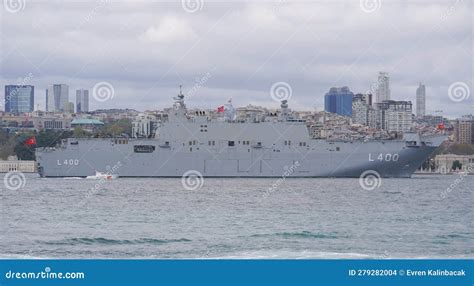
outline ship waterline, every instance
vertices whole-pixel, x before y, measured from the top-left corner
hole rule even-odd
[[[287,107],[286,101],[282,103],[281,113],[276,117],[260,122],[236,122],[232,113],[226,114],[222,120],[211,120],[204,111],[190,116],[187,112],[182,95],[178,95],[173,110],[169,112],[168,120],[159,125],[154,138],[70,138],[53,148],[37,148],[36,153],[40,175],[44,177],[84,177],[93,175],[97,172],[103,172],[125,177],[180,177],[192,170],[206,177],[359,177],[369,170],[381,177],[410,177],[415,171],[435,150],[445,140],[443,135],[422,136],[407,133],[404,140],[378,140],[334,141],[310,138],[308,130],[304,121],[292,117],[291,111]]]

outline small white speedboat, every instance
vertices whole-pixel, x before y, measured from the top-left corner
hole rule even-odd
[[[103,173],[98,171],[96,171],[96,174],[91,176],[87,176],[86,179],[97,179],[110,180],[118,178],[118,175],[114,174]]]

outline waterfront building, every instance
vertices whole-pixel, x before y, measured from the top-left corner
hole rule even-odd
[[[435,165],[438,173],[445,174],[450,173],[453,171],[460,171],[474,173],[474,155],[464,155],[446,154],[443,154],[435,156]],[[453,167],[456,160],[461,166],[460,170],[454,170]]]
[[[15,171],[26,173],[32,173],[37,172],[37,165],[35,161],[25,160],[18,160],[16,156],[11,156],[6,160],[0,160],[0,173],[3,173]]]

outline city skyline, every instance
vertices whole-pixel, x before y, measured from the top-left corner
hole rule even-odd
[[[376,93],[378,71],[389,72],[391,99],[416,102],[415,91],[420,81],[426,85],[426,115],[442,109],[444,116],[453,118],[472,113],[474,103],[472,94],[472,69],[467,63],[472,60],[469,6],[472,3],[447,1],[427,3],[417,1],[407,4],[383,3],[376,10],[367,12],[357,3],[311,3],[312,10],[303,4],[282,2],[232,4],[207,2],[198,11],[188,12],[178,3],[114,3],[98,1],[63,6],[59,3],[44,3],[26,2],[24,9],[16,13],[3,12],[3,40],[3,48],[1,81],[3,85],[16,84],[29,77],[27,84],[35,85],[35,102],[44,111],[46,87],[55,82],[66,83],[71,90],[90,89],[90,109],[133,108],[138,110],[161,109],[169,105],[181,84],[189,106],[203,108],[214,108],[231,98],[236,106],[252,104],[275,108],[280,104],[269,95],[272,85],[279,82],[287,83],[291,89],[290,107],[295,110],[324,109],[324,95],[330,87],[347,86],[355,93]],[[459,82],[464,83],[470,93],[461,101],[453,101],[449,96],[450,85]],[[101,82],[109,83],[114,91],[113,96],[96,100],[93,96],[94,87]],[[39,45],[45,38],[60,45]],[[62,14],[53,14],[58,8],[62,8]],[[380,33],[379,29],[388,30],[392,33]],[[346,16],[341,19],[337,16],[342,13]],[[337,17],[337,25],[332,24]]]

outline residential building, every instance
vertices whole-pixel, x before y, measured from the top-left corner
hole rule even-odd
[[[352,115],[353,123],[368,126],[370,126],[371,119],[374,115],[374,111],[372,105],[372,94],[357,94],[353,96],[352,107]]]
[[[89,91],[85,89],[78,89],[80,90],[76,90],[76,112],[78,113],[89,112]]]
[[[409,101],[398,101],[388,100],[380,103],[376,103],[376,127],[379,129],[384,130],[388,132],[405,132],[410,131],[413,122],[412,111],[412,103]]]
[[[472,115],[468,115],[454,121],[454,136],[456,143],[463,144],[474,144],[474,118]]]
[[[340,88],[332,87],[329,92],[325,94],[325,112],[335,113],[344,116],[352,116],[352,102],[353,94],[347,86]]]
[[[52,84],[54,85],[49,85],[46,91],[46,111],[53,112],[57,112],[64,111],[64,108],[68,105],[66,105],[69,101],[69,89],[68,85],[62,84]]]
[[[30,85],[5,85],[5,112],[16,114],[19,114],[31,112],[34,110],[34,86]]]

